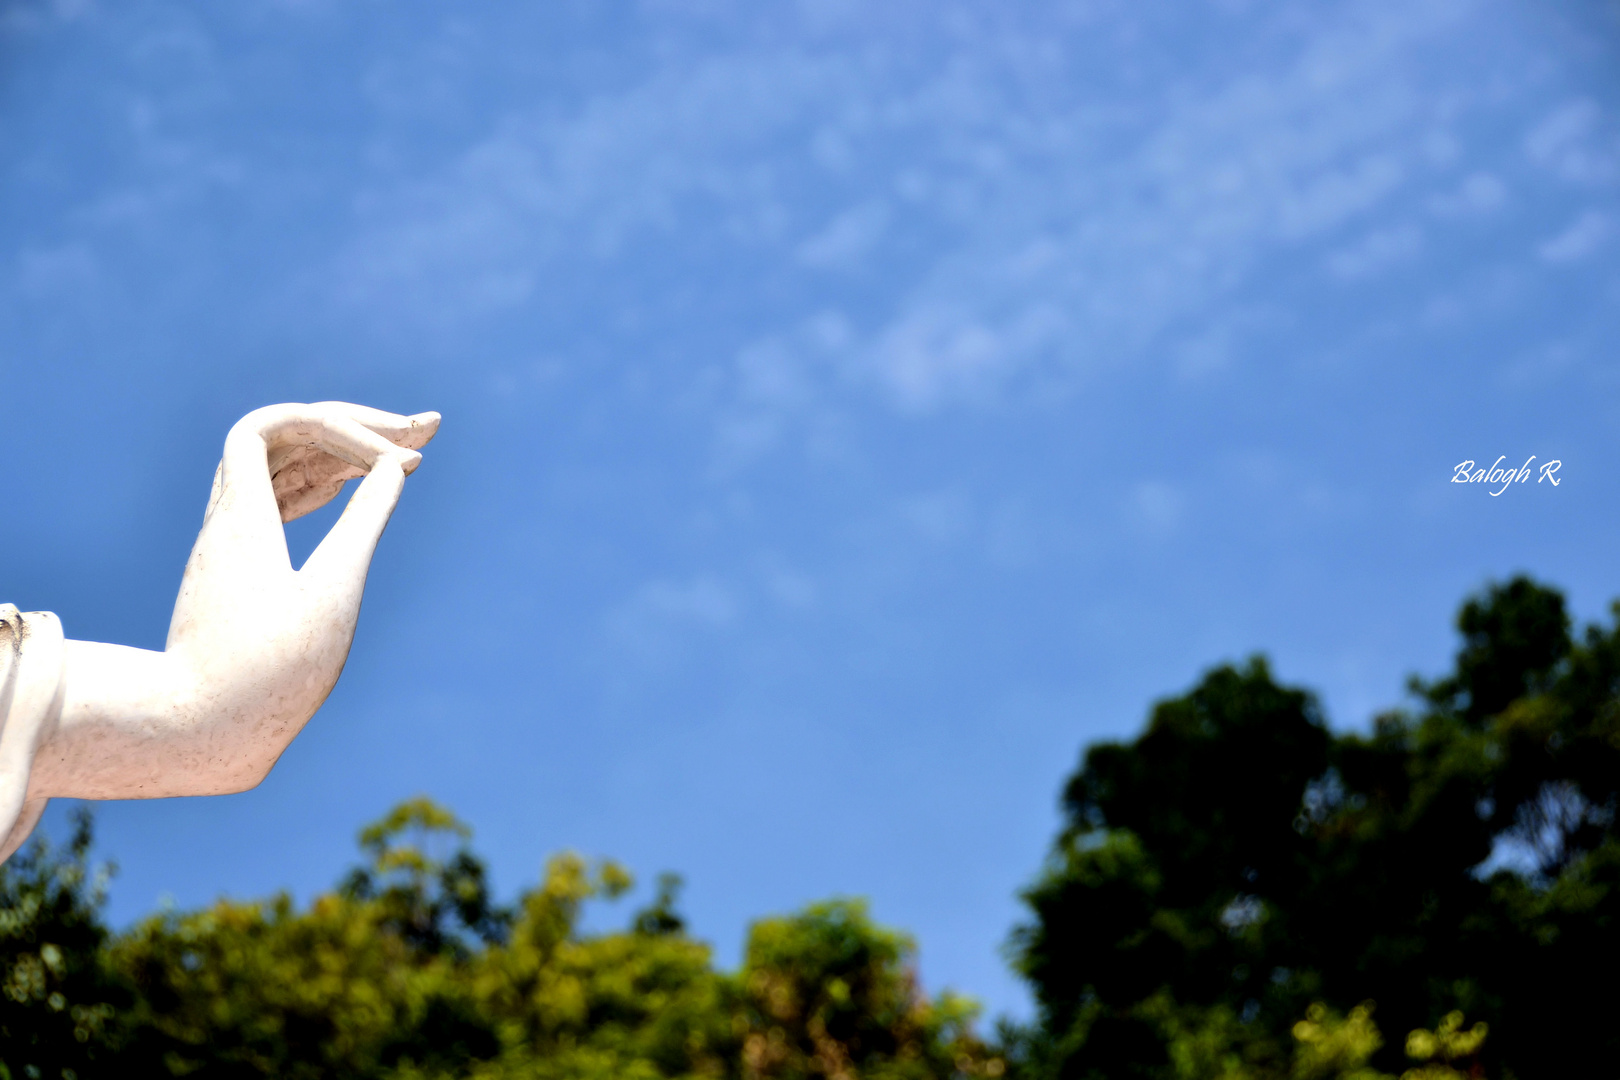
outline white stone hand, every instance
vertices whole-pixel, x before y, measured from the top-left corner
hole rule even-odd
[[[42,733],[27,789],[27,803],[15,824],[0,821],[1,859],[21,841],[49,797],[140,798],[237,792],[257,785],[329,694],[344,665],[354,632],[370,559],[410,472],[440,422],[436,412],[407,417],[343,403],[268,406],[244,417],[229,433],[202,528],[185,571],[163,653],[74,640],[65,642],[60,718]],[[340,518],[300,570],[291,567],[282,524],[331,500],[347,478],[366,475]]]

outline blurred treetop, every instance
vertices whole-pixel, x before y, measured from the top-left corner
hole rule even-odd
[[[1030,916],[1009,941],[1009,957],[1037,992],[1037,1020],[976,1036],[974,1004],[949,992],[929,997],[916,982],[912,939],[872,922],[862,901],[836,898],[753,924],[740,969],[721,972],[678,912],[679,877],[660,876],[654,899],[620,931],[588,935],[580,928],[583,906],[630,890],[632,877],[618,864],[563,853],[510,907],[497,903],[464,823],[427,798],[406,801],[360,834],[361,863],[302,911],[287,896],[156,914],[116,936],[98,918],[106,874],[89,867],[90,821],[82,814],[66,847],[35,843],[0,871],[0,1080],[146,1076],[306,1080],[648,1080],[707,1077],[747,1080],[1085,1080],[1427,1080],[1608,1075],[1620,1052],[1608,996],[1590,988],[1620,960],[1620,624],[1572,633],[1560,594],[1520,577],[1466,601],[1457,620],[1464,641],[1450,674],[1411,682],[1412,706],[1377,717],[1369,732],[1332,733],[1309,691],[1277,684],[1263,658],[1212,669],[1186,694],[1157,703],[1136,740],[1092,745],[1062,793],[1066,823],[1025,898]]]
[[[1457,620],[1463,641],[1452,673],[1432,682],[1413,679],[1414,707],[1377,717],[1370,733],[1332,734],[1309,692],[1276,684],[1263,658],[1213,669],[1188,694],[1158,703],[1138,739],[1092,746],[1063,793],[1067,821],[1039,878],[1025,895],[1031,915],[1010,943],[1014,961],[1036,989],[1041,1017],[1023,1052],[1045,1072],[1065,1077],[1173,1076],[1179,1033],[1231,1020],[1228,1043],[1257,1066],[1286,1059],[1300,1016],[1319,1001],[1345,1011],[1376,999],[1378,1018],[1398,1031],[1429,1032],[1373,1052],[1370,1063],[1396,1072],[1408,1052],[1453,1046],[1435,1032],[1461,1023],[1460,1009],[1491,1032],[1466,1052],[1486,1074],[1526,1078],[1612,1072],[1620,1042],[1607,995],[1591,991],[1593,976],[1620,961],[1620,835],[1620,627],[1590,627],[1575,641],[1560,594],[1520,576],[1466,601]]]

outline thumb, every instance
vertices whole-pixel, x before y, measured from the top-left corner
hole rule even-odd
[[[396,505],[405,481],[405,474],[398,457],[379,457],[353,495],[337,521],[298,573],[327,579],[337,586],[353,589],[363,588],[370,560]]]

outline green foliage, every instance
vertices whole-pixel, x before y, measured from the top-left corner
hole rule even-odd
[[[1016,1032],[1023,1054],[1012,1061],[1012,1077],[1142,1075],[1174,1080],[1397,1080],[1396,1076],[1374,1067],[1373,1058],[1386,1044],[1373,1018],[1374,1004],[1366,1001],[1343,1014],[1319,1001],[1307,1006],[1304,1017],[1292,1024],[1288,1038],[1279,1040],[1261,1025],[1244,1021],[1225,1006],[1200,1007],[1177,1004],[1163,992],[1137,1006],[1137,1016],[1161,1043],[1162,1059],[1127,1061],[1109,1073],[1050,1044],[1031,1053],[1031,1041],[1042,1037],[1034,1030]],[[1482,1022],[1463,1032],[1461,1012],[1449,1013],[1435,1030],[1412,1030],[1405,1043],[1406,1057],[1413,1065],[1400,1073],[1398,1080],[1472,1080],[1482,1075],[1480,1059],[1488,1028]]]
[[[1489,585],[1484,595],[1466,600],[1456,621],[1464,643],[1455,660],[1455,673],[1428,686],[1414,679],[1414,688],[1438,706],[1477,725],[1498,714],[1514,702],[1546,688],[1547,678],[1571,652],[1570,625],[1562,595],[1521,576],[1504,585]]]
[[[370,857],[370,866],[356,868],[345,881],[340,892],[352,899],[372,902],[382,910],[387,925],[418,950],[433,953],[449,951],[464,955],[475,941],[494,942],[504,939],[513,914],[491,903],[484,865],[464,846],[472,831],[449,811],[423,796],[400,803],[384,818],[366,827],[360,835],[360,846]],[[451,843],[458,843],[453,853],[448,852]]]
[[[114,945],[113,963],[140,991],[140,1004],[130,1020],[133,1031],[126,1054],[153,1075],[313,1078],[369,1076],[425,1045],[452,1062],[494,1050],[493,1035],[456,995],[448,994],[450,959],[419,952],[391,926],[386,907],[325,895],[301,913],[283,895],[266,904],[221,901],[205,911],[154,916]]]
[[[623,896],[634,882],[620,865],[562,853],[512,906],[496,904],[464,823],[426,798],[406,801],[360,834],[363,863],[304,909],[284,896],[159,913],[113,938],[98,921],[105,874],[89,870],[90,822],[81,816],[65,849],[38,841],[0,870],[0,1080],[185,1076],[208,1080],[969,1080],[1396,1080],[1608,1075],[1620,1049],[1607,997],[1586,987],[1620,963],[1620,624],[1571,635],[1561,596],[1522,577],[1467,601],[1457,621],[1464,640],[1452,672],[1432,682],[1413,681],[1414,707],[1380,716],[1368,733],[1334,735],[1309,692],[1276,684],[1263,658],[1212,670],[1188,694],[1156,704],[1139,739],[1092,746],[1063,792],[1067,822],[1025,898],[1031,915],[1008,949],[1037,994],[1039,1020],[1024,1028],[1004,1022],[991,1045],[973,1035],[974,1005],[948,993],[930,999],[916,984],[913,941],[873,922],[861,901],[835,899],[753,925],[739,971],[721,972],[678,912],[680,878],[666,874],[623,932],[585,933],[585,906]]]
[[[1035,987],[1047,1028],[1059,1044],[1096,1061],[1100,1076],[1159,1075],[1170,1065],[1155,1002],[1161,993],[1173,1001],[1223,1007],[1247,1019],[1265,1009],[1279,1037],[1307,1003],[1265,961],[1277,940],[1290,940],[1295,930],[1277,898],[1300,890],[1309,840],[1295,824],[1303,789],[1328,766],[1330,737],[1309,694],[1276,687],[1263,660],[1255,659],[1243,669],[1219,668],[1187,697],[1160,703],[1138,743],[1095,745],[1064,794],[1070,822],[1040,879],[1025,896],[1037,918],[1016,933],[1016,962]]]
[[[1481,1022],[1463,1031],[1464,1013],[1454,1010],[1445,1016],[1434,1031],[1419,1029],[1410,1033],[1406,1042],[1407,1056],[1424,1064],[1403,1074],[1402,1080],[1459,1080],[1472,1072],[1488,1034],[1488,1025]],[[1466,1071],[1458,1065],[1468,1066]]]
[[[1306,1018],[1293,1025],[1292,1035],[1296,1042],[1291,1072],[1292,1080],[1384,1080],[1383,1076],[1366,1064],[1383,1045],[1383,1039],[1372,1019],[1373,1006],[1369,1003],[1355,1006],[1346,1017],[1340,1017],[1322,1003],[1314,1003],[1307,1009]]]
[[[915,950],[909,937],[873,925],[861,901],[836,900],[818,904],[793,917],[762,920],[751,929],[740,979],[742,1008],[737,1029],[746,1031],[742,1055],[746,1077],[776,1080],[824,1077],[834,1080],[920,1080],[931,1077],[1000,1076],[1003,1066],[970,1033],[976,1006],[949,993],[931,1002],[920,993],[908,963]]]
[[[1024,1072],[1038,1077],[1274,1075],[1290,1037],[1327,1031],[1307,1010],[1350,1007],[1330,1046],[1365,1048],[1365,1069],[1401,1070],[1403,1046],[1366,1043],[1356,1005],[1374,998],[1395,1030],[1431,1033],[1445,1047],[1447,1017],[1460,1007],[1487,1018],[1493,1038],[1470,1066],[1526,1078],[1587,1071],[1620,1055],[1620,1039],[1587,975],[1620,961],[1620,833],[1620,627],[1590,628],[1575,642],[1559,594],[1520,577],[1466,602],[1458,619],[1463,641],[1453,673],[1428,685],[1414,680],[1419,709],[1379,716],[1371,733],[1333,736],[1307,692],[1276,685],[1263,660],[1213,670],[1187,695],[1158,704],[1138,740],[1092,746],[1065,791],[1067,825],[1026,898],[1032,917],[1011,939],[1013,960],[1033,984],[1041,1012],[1037,1030],[1021,1034]],[[1439,1077],[1454,1064],[1438,1058],[1410,1076]]]
[[[111,964],[137,991],[137,1005],[126,1018],[125,1058],[154,1075],[309,1078],[370,1076],[407,1061],[452,1067],[496,1052],[499,1044],[491,1027],[456,984],[461,965],[471,953],[462,938],[470,931],[502,925],[502,916],[490,908],[482,867],[463,846],[445,859],[432,852],[468,835],[465,826],[425,799],[403,805],[361,834],[369,865],[353,872],[338,892],[317,898],[307,911],[298,911],[284,894],[264,903],[221,901],[201,912],[166,912],[146,920],[111,946]]]
[[[421,798],[402,804],[360,834],[365,863],[302,911],[285,894],[262,902],[220,901],[202,911],[162,911],[112,940],[95,917],[101,888],[84,869],[91,833],[84,817],[65,855],[40,843],[0,872],[6,907],[0,918],[7,997],[0,1007],[5,1039],[0,1080],[121,1076],[309,1080],[657,1080],[671,1078],[930,1080],[1000,1075],[1004,1067],[970,1032],[974,1006],[949,994],[930,1000],[915,985],[910,940],[873,923],[858,901],[834,901],[755,925],[740,972],[716,971],[708,946],[689,937],[676,907],[679,878],[662,875],[655,898],[622,932],[585,934],[580,919],[588,902],[622,896],[634,883],[622,866],[563,853],[549,861],[543,881],[508,910],[491,902],[484,866],[466,845],[471,831],[443,808]]]
[[[468,987],[482,1014],[495,1018],[502,1043],[500,1058],[469,1074],[481,1077],[676,1077],[725,1075],[727,1058],[736,1054],[723,977],[713,970],[708,947],[676,931],[653,934],[635,931],[582,937],[577,930],[581,906],[591,898],[619,896],[632,885],[629,876],[612,862],[591,866],[575,855],[562,855],[551,860],[542,886],[524,896],[508,945],[490,948],[468,968]]]
[[[102,950],[107,934],[98,917],[108,869],[93,873],[87,862],[92,832],[87,814],[76,815],[72,837],[64,850],[56,851],[40,836],[0,868],[0,1078],[46,1077],[51,1080],[93,1076],[113,1058],[108,1024],[126,998],[104,967]]]
[[[1239,1022],[1227,1011],[1218,1007],[1204,1012],[1192,1028],[1169,1017],[1161,1030],[1166,1035],[1174,1080],[1397,1080],[1371,1066],[1372,1059],[1385,1042],[1373,1019],[1374,1005],[1369,1001],[1353,1007],[1346,1016],[1317,1001],[1308,1007],[1304,1018],[1291,1025],[1292,1051],[1288,1058],[1253,1025]],[[1435,1031],[1413,1030],[1406,1040],[1406,1057],[1417,1064],[1400,1073],[1400,1080],[1461,1080],[1477,1073],[1478,1058],[1489,1029],[1482,1023],[1462,1032],[1463,1014],[1455,1011],[1445,1017]],[[1182,1008],[1183,1016],[1199,1012]]]

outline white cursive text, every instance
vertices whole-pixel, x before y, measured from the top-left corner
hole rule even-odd
[[[1533,454],[1521,467],[1504,469],[1500,467],[1506,455],[1502,455],[1488,468],[1477,468],[1474,460],[1465,460],[1456,466],[1451,483],[1483,483],[1489,485],[1501,484],[1497,490],[1489,492],[1493,498],[1498,496],[1515,482],[1525,483],[1532,474],[1531,465],[1537,458]],[[1556,474],[1561,466],[1561,460],[1550,460],[1539,467],[1538,483],[1549,480],[1555,488],[1562,482]]]

